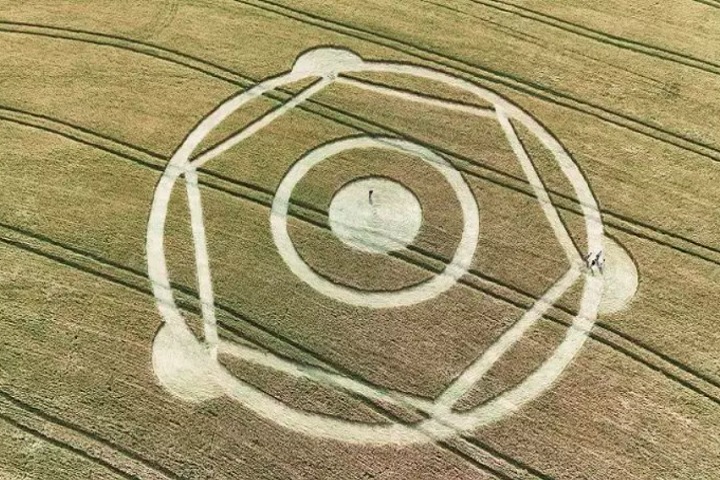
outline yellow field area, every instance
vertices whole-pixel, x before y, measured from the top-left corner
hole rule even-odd
[[[317,1],[313,0],[5,1],[0,13],[0,479],[252,479],[435,480],[718,479],[720,475],[720,6],[719,0],[560,2],[505,0]]]

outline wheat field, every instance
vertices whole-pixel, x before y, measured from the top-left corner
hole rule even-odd
[[[0,0],[0,479],[254,479],[433,480],[720,479],[720,52],[720,2],[713,0],[648,1],[428,0],[387,1],[241,0],[70,1]]]

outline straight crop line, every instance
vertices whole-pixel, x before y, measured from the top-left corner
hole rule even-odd
[[[538,201],[554,232],[556,237],[561,245],[569,263],[573,265],[580,261],[583,255],[576,247],[576,245],[564,223],[561,219],[549,196],[544,184],[505,112],[499,110],[498,115],[498,120],[531,186]]]
[[[128,473],[112,464],[99,457],[92,455],[84,450],[80,449],[49,436],[12,418],[12,417],[0,411],[0,420],[22,431],[47,443],[100,466],[106,470],[114,474],[127,480],[142,480],[138,476]]]
[[[105,439],[96,434],[70,422],[57,417],[25,402],[0,389],[0,402],[11,405],[12,410],[21,411],[44,422],[58,429],[71,431],[84,438],[86,442],[95,443],[120,455],[130,463],[136,464],[135,469],[153,472],[171,480],[184,480],[180,476],[163,466],[151,460],[147,459],[127,448]],[[90,460],[107,468],[127,479],[140,479],[141,477],[126,472],[113,465],[104,459],[90,454],[84,450],[52,437],[40,431],[17,420],[15,415],[11,415],[7,413],[1,413],[2,418],[17,426],[22,425],[22,429],[35,436]],[[8,411],[7,406],[3,409]]]
[[[269,207],[271,203],[272,193],[263,189],[259,189],[250,184],[243,182],[235,182],[231,179],[213,174],[208,172],[207,175],[214,176],[223,183],[229,184],[230,188],[218,184],[214,182],[200,181],[202,185],[222,192],[246,201]],[[707,376],[659,352],[650,350],[648,346],[640,346],[639,348],[649,351],[656,356],[689,374],[705,381],[716,387],[720,387],[719,383]],[[533,297],[526,292],[522,292],[511,286],[499,284],[496,279],[483,276],[478,272],[470,272],[485,282],[491,282],[530,298]],[[120,156],[140,165],[158,171],[163,170],[153,164],[132,157],[133,155],[122,154]],[[324,221],[314,221],[311,216],[306,216],[304,220],[320,228],[328,228]],[[273,333],[265,330],[262,326],[245,317],[245,322],[251,322],[255,328],[260,329],[263,333],[273,335]],[[302,346],[287,338],[283,340],[289,342],[296,349],[304,350]],[[251,193],[239,193],[232,188],[237,187],[250,190]],[[324,211],[315,208],[311,211],[315,214],[325,215]],[[432,258],[430,252],[418,252],[426,258]],[[426,263],[420,263],[416,265],[433,271]],[[633,343],[640,343],[627,335],[626,340]],[[447,259],[434,258],[438,261],[447,263]],[[483,292],[492,296],[492,292],[486,290]],[[134,271],[133,273],[143,275],[144,272]],[[304,353],[312,355],[313,352],[305,351]],[[602,325],[596,324],[596,327],[602,328]],[[507,297],[501,299],[508,302]],[[108,150],[112,153],[122,153]],[[239,312],[233,312],[236,317]],[[230,307],[224,306],[225,311]],[[564,208],[560,204],[557,208]],[[691,255],[695,255],[690,252],[685,252]],[[575,213],[579,212],[567,209]]]
[[[720,75],[720,64],[701,59],[690,55],[622,37],[581,25],[510,2],[498,0],[468,0],[475,4],[533,21],[611,46],[690,67],[715,75]]]
[[[492,118],[496,117],[495,109],[480,107],[450,100],[446,100],[399,89],[382,86],[372,82],[357,80],[349,76],[339,75],[336,81],[337,83],[344,84],[373,92],[396,97],[407,101],[429,105],[435,107],[481,117]]]
[[[59,39],[80,41],[100,46],[120,48],[193,69],[217,79],[244,87],[257,82],[255,79],[242,75],[220,66],[176,51],[121,37],[79,30],[13,22],[0,22],[0,31],[33,35],[41,35]],[[720,248],[709,246],[666,230],[646,224],[606,209],[601,209],[601,213],[624,223],[632,224],[634,229],[640,229],[639,233],[625,228],[626,232],[707,261],[720,265],[720,261],[691,251],[688,247],[679,247],[671,242],[656,239],[643,231],[648,230],[662,237],[667,237],[715,253],[720,253]],[[360,129],[355,123],[359,121],[398,135],[403,134],[382,125],[349,113],[310,98],[307,103],[298,107],[303,110],[320,116],[334,122]],[[143,153],[145,158],[159,167],[164,165],[164,157],[148,150],[93,132],[84,128],[41,115],[33,114],[9,107],[2,107],[8,112],[31,116],[51,122],[54,126],[68,127],[87,134],[96,136],[106,141],[99,143],[98,147],[108,152],[106,144],[118,144]],[[432,147],[445,154],[473,165],[483,170],[510,180],[527,184],[527,179],[522,179],[482,164],[453,152]],[[498,179],[459,168],[463,172],[527,195],[532,194],[516,188]],[[572,203],[578,203],[575,199],[551,190],[551,195],[562,197]],[[315,108],[309,108],[305,105],[318,106],[330,111],[332,115],[320,112]],[[269,96],[276,102],[285,102],[284,98],[276,96]],[[82,136],[74,135],[72,139],[85,143]],[[351,118],[350,122],[338,119],[336,115]],[[210,175],[228,180],[220,174],[205,172]],[[55,132],[67,137],[67,132],[63,133]],[[48,130],[44,126],[36,127]],[[417,138],[413,140],[422,144]]]
[[[536,82],[529,81],[511,74],[474,64],[462,58],[436,52],[420,45],[345,23],[340,22],[301,10],[266,0],[231,0],[242,4],[339,34],[376,44],[453,71],[484,82],[502,86],[563,107],[580,112],[617,126],[697,154],[716,163],[720,163],[720,149],[715,146],[623,113],[617,112],[603,106],[578,99],[569,94],[557,91]]]
[[[458,375],[443,393],[436,402],[444,412],[449,412],[460,399],[477,385],[482,378],[495,364],[498,360],[520,340],[524,337],[525,333],[543,317],[554,304],[582,275],[579,269],[571,267],[537,302],[533,302],[532,307],[516,322],[509,328],[479,357]]]
[[[238,84],[244,81],[243,77],[225,68],[203,59],[165,47],[160,47],[150,43],[115,35],[69,28],[30,23],[0,20],[0,32],[38,36],[61,40],[71,40],[103,47],[113,47],[140,54],[183,66],[223,81]]]
[[[253,135],[268,125],[291,109],[301,104],[317,93],[331,84],[333,80],[325,78],[314,83],[298,94],[292,97],[287,101],[263,116],[257,119],[237,133],[231,135],[209,150],[204,152],[192,160],[190,164],[193,168],[199,168],[204,164],[213,158],[221,154],[247,138]]]

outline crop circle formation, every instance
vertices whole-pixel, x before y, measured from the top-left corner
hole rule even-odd
[[[587,182],[561,144],[530,115],[493,92],[462,79],[424,67],[400,63],[366,61],[344,49],[320,48],[301,55],[290,72],[266,80],[220,105],[193,129],[173,156],[156,187],[147,229],[148,272],[161,316],[165,322],[154,343],[153,364],[157,376],[170,391],[192,401],[192,388],[203,390],[195,398],[199,400],[222,394],[232,397],[257,414],[288,428],[314,436],[355,443],[400,444],[424,442],[452,436],[500,420],[543,393],[568,365],[582,347],[595,320],[602,295],[602,280],[582,270],[582,256],[576,251],[514,131],[510,120],[524,125],[550,151],[575,190],[584,215],[589,250],[602,250],[603,228],[597,205]],[[381,389],[321,368],[300,366],[285,358],[218,339],[197,171],[204,163],[253,135],[262,135],[262,128],[334,82],[348,82],[343,73],[394,73],[437,81],[478,96],[493,107],[473,109],[476,114],[493,118],[500,123],[570,263],[569,271],[508,330],[434,400],[419,399],[388,388]],[[340,302],[367,308],[394,308],[428,301],[452,287],[469,269],[477,246],[482,212],[463,177],[446,159],[428,147],[397,137],[364,136],[345,138],[314,148],[295,162],[280,183],[273,200],[270,224],[275,245],[290,270],[317,291]],[[311,168],[334,154],[354,148],[388,149],[411,155],[437,169],[458,198],[463,218],[464,231],[453,257],[442,272],[422,283],[394,292],[366,292],[330,282],[309,268],[298,254],[288,234],[286,221],[293,188]],[[341,241],[362,251],[382,254],[410,244],[421,226],[422,210],[411,192],[393,181],[371,178],[346,185],[336,193],[330,208],[330,226]],[[304,412],[293,408],[232,376],[217,360],[218,351],[269,367],[289,375],[308,378],[372,399],[406,406],[424,412],[424,419],[414,424],[368,424]],[[453,411],[453,406],[568,288],[580,280],[585,281],[580,309],[561,344],[544,363],[521,383],[484,404],[461,414]],[[181,177],[187,188],[205,333],[203,342],[193,336],[176,304],[165,260],[164,241],[166,216],[171,193]],[[232,113],[257,97],[288,84],[313,77],[317,81],[216,148],[191,160],[199,143]],[[431,97],[414,96],[398,91],[396,95],[409,101],[439,102]],[[468,106],[449,103],[447,108],[468,110]],[[391,205],[382,203],[389,196],[394,199]],[[356,208],[356,216],[347,213]]]

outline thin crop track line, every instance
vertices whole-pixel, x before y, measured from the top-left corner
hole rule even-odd
[[[235,73],[223,67],[203,59],[165,47],[160,47],[150,43],[115,35],[84,30],[30,23],[0,20],[0,32],[40,36],[56,39],[77,41],[100,46],[113,47],[130,51],[180,65],[230,83],[239,83],[244,80]]]
[[[188,67],[224,81],[245,87],[256,82],[256,80],[212,63],[175,51],[121,37],[85,31],[23,23],[0,22],[0,31],[33,35],[42,35],[67,40],[75,40],[102,46],[106,46],[124,49],[165,61]],[[602,208],[601,213],[669,237],[715,252],[720,254],[720,248],[712,247],[671,232],[630,218]],[[83,128],[41,115],[34,116],[67,126],[143,152],[158,159],[162,159],[161,155],[139,147],[130,145],[120,140],[109,138]],[[519,178],[497,169],[495,169],[453,152],[435,148],[438,150],[479,167],[510,179],[526,183],[526,179]],[[401,133],[382,125],[349,113],[315,100],[311,100],[307,103],[319,105],[340,115],[346,116],[400,135]],[[626,230],[628,233],[645,238],[683,253],[687,253],[719,265],[720,261],[714,260],[674,245]],[[461,169],[466,173],[519,192],[527,195],[528,193],[492,178]],[[311,110],[301,105],[301,109],[338,123],[356,128],[361,128],[325,114]],[[577,203],[576,199],[550,190],[553,195],[559,196],[573,203]],[[53,35],[40,31],[45,29],[70,34],[70,36]],[[21,113],[28,113],[5,106],[5,110]],[[11,30],[3,30],[2,24],[12,26]],[[282,101],[282,99],[271,97],[276,101]],[[219,174],[212,173],[213,176],[220,178]],[[30,27],[31,31],[23,30]],[[218,75],[215,71],[222,72]]]
[[[493,29],[502,32],[502,33],[532,44],[540,46],[544,43],[537,37],[529,34],[503,24],[478,15],[476,15],[461,9],[431,0],[417,0],[423,3],[431,5],[454,13],[464,17],[468,17],[482,22],[488,25]]]
[[[51,437],[37,430],[27,426],[22,423],[15,420],[4,413],[0,412],[0,420],[30,435],[40,439],[56,447],[71,453],[76,456],[82,458],[100,466],[118,476],[128,480],[142,480],[138,476],[130,474],[99,457],[94,456],[85,451]]]
[[[567,20],[509,2],[498,0],[468,0],[475,4],[533,21],[608,45],[638,53],[662,60],[683,65],[716,75],[720,75],[720,65],[694,56],[638,41],[625,38],[571,22]]]
[[[474,64],[466,60],[444,53],[439,53],[413,43],[352,25],[325,18],[321,16],[266,0],[231,0],[239,3],[339,34],[376,44],[470,76],[490,83],[502,85],[511,89],[554,104],[590,115],[603,121],[697,154],[716,163],[720,163],[720,151],[717,147],[692,138],[684,134],[678,133],[602,106],[578,99],[569,94],[559,92],[536,82],[526,80],[515,75]],[[656,134],[661,134],[668,138],[662,138]]]
[[[222,192],[241,199],[246,200],[267,207],[271,205],[271,200],[263,201],[248,195],[244,195],[211,183],[204,181],[199,182],[205,186]],[[697,377],[715,386],[720,388],[720,384],[706,375],[700,373],[676,360],[669,362],[689,374]],[[530,298],[534,297],[530,294],[522,291],[510,285],[504,284],[496,279],[485,276],[476,271],[471,271],[470,273],[485,281],[493,283]],[[161,171],[161,168],[140,160],[129,155],[122,155],[122,157],[140,165],[157,171]],[[424,252],[418,249],[418,253],[428,258],[432,258],[441,262],[447,263],[447,259],[433,255],[429,252]],[[261,193],[267,194],[266,190],[257,188],[250,184],[243,182],[239,186],[257,191]],[[289,342],[297,349],[305,350],[305,354],[313,354],[313,352],[307,351],[304,347],[285,337],[284,341]],[[314,225],[321,228],[327,228],[327,226],[321,222],[316,222],[309,218],[304,219]],[[273,334],[260,325],[245,317],[244,320],[253,324],[257,328],[263,329],[268,334]],[[662,358],[672,358],[655,350],[646,349]],[[622,335],[630,342],[638,343],[638,341],[627,335]],[[313,211],[321,215],[327,215],[323,210],[315,208]],[[417,264],[421,267],[432,271],[432,268],[422,264]],[[516,304],[520,309],[528,306],[523,304]],[[223,181],[232,182],[232,180],[222,176]],[[497,297],[498,300],[509,301],[507,298]],[[144,272],[133,271],[133,273],[144,275]],[[491,291],[483,291],[489,295],[494,295]],[[223,310],[229,310],[229,306],[223,306]],[[106,150],[113,154],[119,153],[111,150]],[[241,314],[234,312],[235,317]],[[693,255],[690,251],[685,253]],[[407,257],[401,259],[408,261]],[[566,312],[570,314],[575,314],[572,312]],[[467,282],[461,281],[465,285]],[[87,143],[89,146],[93,143]],[[644,348],[639,345],[638,348]]]
[[[154,461],[145,458],[133,451],[127,448],[105,439],[96,434],[70,422],[50,414],[43,410],[33,406],[18,399],[4,391],[0,390],[0,398],[4,399],[18,408],[46,422],[77,432],[83,436],[103,445],[141,464],[150,470],[155,471],[173,480],[182,480],[184,479],[170,470]],[[133,475],[128,478],[138,478]],[[0,241],[5,242],[1,237]],[[87,273],[94,274],[89,271]]]
[[[718,3],[713,0],[690,0],[692,1],[709,6],[713,8],[720,9],[720,3]]]

